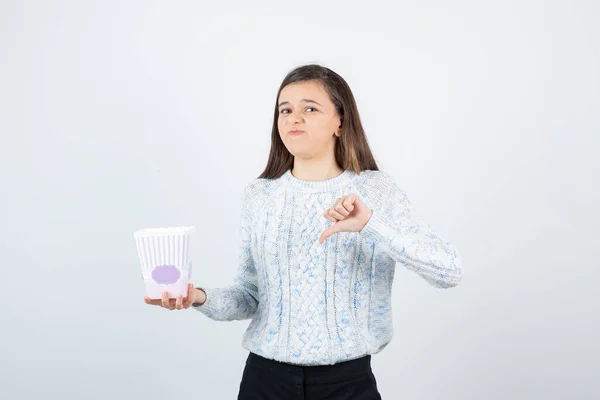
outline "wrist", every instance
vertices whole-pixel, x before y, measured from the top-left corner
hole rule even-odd
[[[193,293],[193,297],[192,306],[196,307],[200,306],[204,304],[206,300],[206,294],[203,289],[195,287]]]

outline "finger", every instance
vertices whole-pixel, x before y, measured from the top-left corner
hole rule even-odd
[[[159,299],[153,299],[155,300],[148,298],[150,297],[145,296],[144,299],[144,300],[147,304],[154,305],[161,305],[161,300]]]
[[[351,212],[354,210],[354,204],[358,199],[356,195],[354,194],[350,194],[343,199],[342,204],[346,210],[347,209],[350,213]]]
[[[340,221],[346,218],[345,217],[336,211],[332,208],[331,207],[328,211],[328,215],[334,218],[339,221]]]
[[[168,301],[169,303],[169,309],[172,310],[176,309],[176,304],[177,298],[171,298],[168,293],[167,294],[169,297]]]
[[[336,221],[337,223],[337,220],[329,215],[329,209],[327,209],[323,214],[324,217],[328,220],[335,223]]]
[[[162,291],[161,303],[162,307],[167,308],[169,308],[170,307],[169,302],[168,294],[165,290],[163,293]]]
[[[341,198],[337,200],[333,208],[333,209],[345,218],[346,217],[351,213],[344,207],[343,203],[344,199],[341,199]]]
[[[175,304],[175,308],[179,310],[183,309],[183,296],[181,295],[179,295],[176,300]]]
[[[188,284],[188,289],[187,296],[184,300],[184,308],[188,308],[191,306],[192,302],[192,295],[194,288],[193,284]]]

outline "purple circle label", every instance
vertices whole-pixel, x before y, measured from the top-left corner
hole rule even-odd
[[[181,275],[180,270],[176,267],[172,265],[165,265],[161,266],[157,266],[152,272],[152,279],[156,282],[160,284],[172,284],[178,281]]]

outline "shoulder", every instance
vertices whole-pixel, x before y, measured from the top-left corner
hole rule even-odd
[[[385,192],[389,190],[400,190],[400,188],[393,176],[392,176],[386,172],[382,171],[365,170],[355,177],[355,186],[358,188],[370,191],[381,192]]]
[[[354,184],[361,197],[365,199],[368,203],[375,204],[383,204],[406,197],[406,193],[399,185],[395,178],[387,172],[381,171],[366,170],[357,175],[356,175]]]
[[[279,185],[278,180],[261,178],[256,178],[245,184],[243,189],[242,198],[243,207],[252,212],[261,206],[273,193]]]

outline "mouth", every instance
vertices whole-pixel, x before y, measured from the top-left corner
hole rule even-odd
[[[305,131],[299,130],[292,130],[294,131],[289,131],[288,134],[292,136],[297,136],[301,135],[306,132]]]

